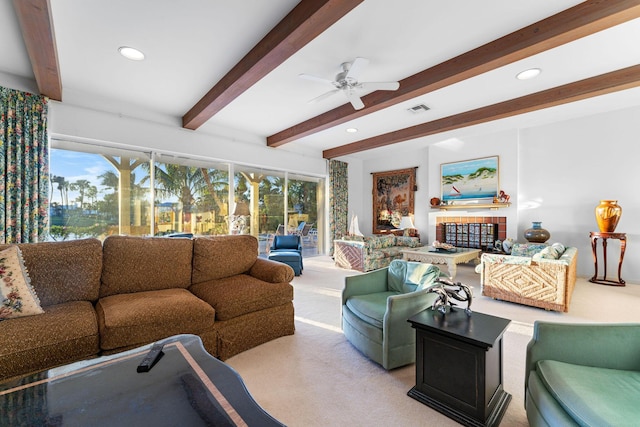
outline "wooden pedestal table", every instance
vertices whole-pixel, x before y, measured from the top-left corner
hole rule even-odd
[[[498,426],[511,400],[511,395],[505,392],[502,385],[503,373],[503,354],[502,337],[511,320],[474,312],[469,315],[461,308],[444,314],[436,310],[428,309],[412,317],[408,320],[416,330],[416,385],[408,392],[409,396],[431,407],[466,426]]]
[[[589,280],[590,282],[614,286],[625,286],[625,282],[621,277],[621,270],[626,247],[626,233],[594,232],[590,232],[590,236],[592,248],[595,269],[594,276]],[[618,266],[618,281],[607,280],[607,239],[616,239],[620,240],[620,256]],[[597,242],[598,237],[602,239],[603,253],[604,262],[603,265],[603,276],[600,280],[597,278],[598,274]]]

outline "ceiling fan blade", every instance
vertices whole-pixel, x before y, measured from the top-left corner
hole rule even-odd
[[[347,98],[354,108],[355,110],[359,110],[363,108],[364,108],[364,104],[360,98],[357,95],[351,91],[346,91],[344,92]]]
[[[400,85],[399,82],[365,82],[358,85],[361,89],[370,91],[382,90],[393,91],[398,90]]]
[[[341,91],[339,90],[341,89],[334,89],[308,101],[308,103],[315,103],[323,100]]]
[[[369,60],[365,58],[357,57],[353,62],[350,67],[345,77],[345,78],[349,78],[357,81],[360,74],[365,67],[369,64]]]
[[[298,75],[300,76],[298,77],[303,78],[309,80],[316,81],[324,83],[328,83],[334,85],[334,81],[320,77],[319,77],[312,75],[303,73]]]

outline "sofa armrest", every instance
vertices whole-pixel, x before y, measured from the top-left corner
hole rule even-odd
[[[362,295],[387,291],[387,277],[388,267],[364,273],[345,277],[345,285],[342,294],[342,304],[344,305],[349,297],[357,295]]]
[[[529,377],[529,372],[535,370],[536,363],[541,360],[553,360],[580,365],[614,369],[640,371],[640,323],[579,324],[555,323],[549,322],[535,321],[532,339],[527,346],[525,379]]]
[[[364,265],[365,243],[362,241],[334,240],[334,259],[336,265],[342,268],[355,269],[353,270],[364,271]]]
[[[266,282],[273,283],[278,283],[291,282],[294,278],[294,270],[289,266],[279,262],[261,258],[257,258],[255,263],[253,264],[248,273],[252,276]]]

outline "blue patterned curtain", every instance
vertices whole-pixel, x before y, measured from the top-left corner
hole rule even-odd
[[[16,243],[37,242],[43,240],[47,229],[48,211],[48,187],[49,183],[48,168],[48,141],[47,124],[48,98],[11,89],[0,87],[0,243]]]
[[[333,240],[341,238],[347,234],[348,226],[348,163],[335,160],[329,160],[329,177],[330,183],[329,187],[330,221],[330,228],[329,232],[330,242],[330,254],[332,257],[334,249]]]

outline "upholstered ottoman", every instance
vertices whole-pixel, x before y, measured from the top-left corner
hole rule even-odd
[[[299,276],[302,271],[302,258],[300,252],[290,251],[279,251],[270,253],[268,257],[271,260],[281,262],[286,264],[293,268],[295,276]]]

